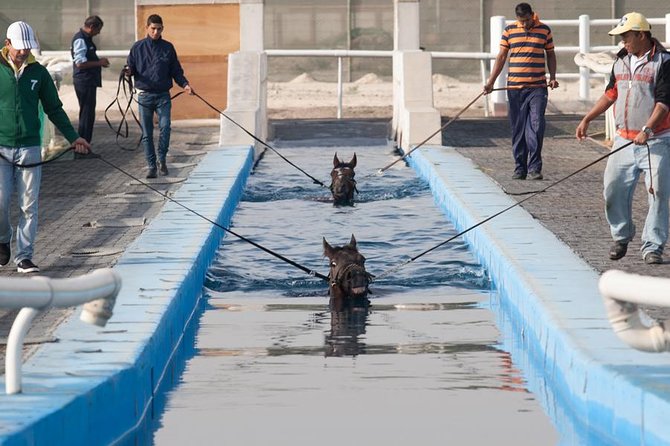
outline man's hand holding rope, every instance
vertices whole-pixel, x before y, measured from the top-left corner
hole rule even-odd
[[[91,145],[82,137],[78,137],[72,144],[74,151],[74,152],[82,154],[87,154],[91,152]]]

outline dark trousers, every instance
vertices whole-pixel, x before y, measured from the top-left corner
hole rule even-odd
[[[545,128],[545,113],[547,102],[547,89],[540,87],[531,88],[511,89],[507,91],[509,104],[509,115],[512,132],[512,141],[513,155],[515,162],[515,172],[524,175],[530,172],[542,172],[542,162],[541,153]]]
[[[90,143],[92,138],[94,122],[95,122],[96,94],[97,86],[81,85],[75,83],[74,86],[79,105],[79,116],[78,131],[79,135],[85,139]]]

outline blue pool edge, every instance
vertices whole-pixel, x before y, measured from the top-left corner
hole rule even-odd
[[[53,333],[59,342],[43,345],[23,366],[23,394],[0,396],[0,443],[7,445],[48,444],[80,445],[130,443],[138,428],[148,429],[145,422],[152,415],[154,395],[172,366],[170,360],[189,319],[194,312],[201,294],[206,272],[224,235],[224,231],[173,202],[167,200],[161,211],[120,257],[114,268],[121,276],[123,284],[114,309],[114,314],[105,328],[89,326],[78,319],[80,308]],[[172,198],[176,201],[225,227],[229,224],[253,165],[253,151],[251,147],[237,146],[213,149],[199,163]]]
[[[123,255],[115,267],[125,281],[112,319],[105,329],[90,327],[73,317],[57,330],[58,343],[43,346],[24,366],[24,394],[0,397],[0,443],[12,445],[35,444],[108,444],[126,440],[152,411],[153,391],[169,368],[170,355],[199,299],[205,273],[223,236],[223,232],[171,202],[167,205]],[[568,411],[605,438],[628,444],[670,444],[670,429],[663,415],[668,413],[670,367],[665,355],[636,352],[621,342],[611,331],[597,287],[598,274],[524,210],[517,207],[464,235],[475,257],[486,267],[498,292],[507,303],[514,328],[519,331],[534,367],[544,372],[546,384],[559,400],[568,402]],[[451,148],[434,146],[421,148],[409,158],[410,165],[429,183],[436,201],[458,230],[463,230],[514,203],[491,179]],[[230,220],[252,166],[252,152],[247,146],[210,152],[194,170],[174,198],[224,225]]]
[[[670,426],[662,415],[670,412],[670,366],[667,355],[639,352],[624,344],[611,330],[597,286],[599,274],[553,234],[519,206],[464,234],[464,238],[477,259],[487,270],[521,342],[527,358],[520,361],[532,361],[532,368],[543,375],[534,390],[550,391],[552,396],[544,402],[551,406],[559,401],[568,406],[559,410],[549,407],[549,412],[563,412],[582,425],[582,431],[588,431],[591,438],[598,438],[612,444],[670,444]],[[432,146],[415,151],[408,160],[419,176],[428,182],[436,202],[460,232],[473,226],[516,202],[469,160],[450,147]]]

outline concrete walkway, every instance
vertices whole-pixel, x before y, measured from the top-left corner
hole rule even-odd
[[[647,210],[647,196],[642,177],[634,199],[634,218],[638,236],[630,243],[627,256],[619,261],[610,261],[607,255],[612,242],[604,213],[603,187],[602,182],[606,159],[544,193],[527,201],[522,206],[577,253],[596,270],[601,272],[614,268],[639,274],[670,277],[670,258],[662,265],[644,265],[639,249],[641,245],[640,238]],[[471,119],[456,121],[447,128],[443,136],[444,145],[455,147],[459,153],[469,158],[485,173],[497,182],[508,194],[541,189],[587,165],[592,161],[608,153],[607,148],[593,141],[578,142],[573,136],[580,117],[564,115],[547,117],[547,134],[543,149],[543,181],[511,180],[514,167],[511,151],[511,140],[507,119]],[[591,126],[593,134],[604,127],[604,120]],[[523,199],[528,195],[520,195],[516,199]]]

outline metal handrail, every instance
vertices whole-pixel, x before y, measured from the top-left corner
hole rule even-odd
[[[104,327],[111,316],[116,297],[121,289],[121,276],[112,269],[99,269],[76,278],[54,279],[38,276],[28,278],[6,277],[0,278],[0,309],[20,309],[8,335],[5,363],[5,386],[7,395],[22,392],[22,356],[24,339],[35,317],[51,307],[65,308],[84,304],[80,319],[84,322]]]
[[[632,274],[617,270],[609,270],[602,275],[599,281],[599,289],[604,302],[608,318],[613,330],[620,339],[635,349],[650,352],[661,352],[670,351],[670,328],[668,320],[660,322],[656,321],[645,323],[640,315],[643,311],[639,309],[638,305],[670,307],[670,279],[666,278],[644,276]],[[650,319],[647,315],[644,319]]]

